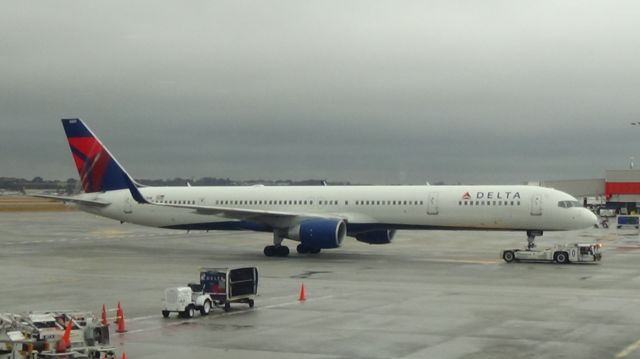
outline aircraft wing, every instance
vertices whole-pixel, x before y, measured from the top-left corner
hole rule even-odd
[[[191,205],[165,204],[161,204],[150,202],[146,203],[158,206],[178,208],[191,209],[200,214],[207,215],[212,215],[240,220],[245,220],[262,223],[266,224],[273,227],[288,227],[297,224],[306,219],[316,218],[329,219],[339,219],[344,220],[348,219],[340,216],[333,216],[325,214],[300,213],[281,211],[262,210],[239,208],[234,208],[213,206]]]
[[[81,204],[86,205],[103,207],[108,205],[112,203],[104,200],[96,199],[89,199],[77,197],[65,196],[44,195],[40,194],[34,194],[30,196],[36,197],[45,198],[56,200]]]
[[[139,203],[164,207],[191,209],[203,215],[211,215],[229,218],[239,220],[245,220],[265,224],[277,228],[290,227],[299,223],[306,219],[316,218],[348,220],[340,216],[334,216],[323,214],[300,213],[281,211],[274,211],[238,208],[198,205],[174,204],[170,204],[149,202],[141,193],[130,178],[126,176],[125,181],[127,181],[130,192],[135,201]]]

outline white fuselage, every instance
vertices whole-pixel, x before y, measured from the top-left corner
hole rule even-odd
[[[136,203],[127,189],[98,193],[83,194],[84,198],[105,200],[112,203],[104,207],[80,205],[83,210],[122,221],[148,226],[181,229],[245,229],[271,231],[276,227],[199,212],[193,209],[172,207],[172,205],[188,205],[285,212],[298,214],[321,215],[340,217],[346,221],[348,234],[378,228],[401,229],[538,230],[550,231],[580,229],[596,224],[596,216],[586,209],[579,207],[568,208],[559,206],[560,201],[577,201],[572,196],[557,190],[533,186],[424,186],[261,186],[239,187],[145,187],[138,189],[148,201],[159,205]]]

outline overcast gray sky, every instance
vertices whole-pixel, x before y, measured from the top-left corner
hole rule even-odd
[[[640,158],[640,128],[629,124],[640,119],[640,2],[636,1],[233,1],[0,1],[0,176],[65,178],[77,177],[59,118],[82,117],[135,178],[158,178],[215,176],[239,179],[320,178],[371,183],[417,183],[441,181],[469,183],[518,183],[531,179],[591,178],[604,176],[604,168],[627,168],[629,155]]]

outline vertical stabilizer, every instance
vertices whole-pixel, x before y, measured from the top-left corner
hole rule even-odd
[[[108,150],[83,122],[79,119],[61,119],[80,178],[83,188],[86,193],[97,192],[105,192],[115,190],[130,188],[134,184],[131,178]]]

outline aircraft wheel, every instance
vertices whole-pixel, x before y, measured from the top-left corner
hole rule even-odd
[[[275,250],[275,246],[270,245],[265,247],[264,246],[264,251],[263,251],[265,256],[270,257],[274,256],[276,251]]]
[[[163,309],[162,314],[164,318],[168,318],[170,314],[170,312],[165,310],[164,311]]]
[[[317,254],[320,253],[321,249],[319,248],[311,248],[310,250],[309,248],[309,253],[313,254]]]
[[[308,249],[304,246],[302,244],[298,244],[296,247],[296,250],[298,254],[304,254],[308,252]]]
[[[225,312],[229,312],[231,309],[230,304],[229,302],[225,302],[224,306],[224,310]]]
[[[505,262],[510,263],[514,261],[515,259],[515,255],[513,251],[505,251],[503,254],[503,258]]]
[[[254,301],[253,299],[249,299],[248,302],[249,307],[252,308],[254,307]]]
[[[279,257],[286,257],[289,255],[290,251],[288,247],[286,246],[280,246],[276,248],[276,255]]]

